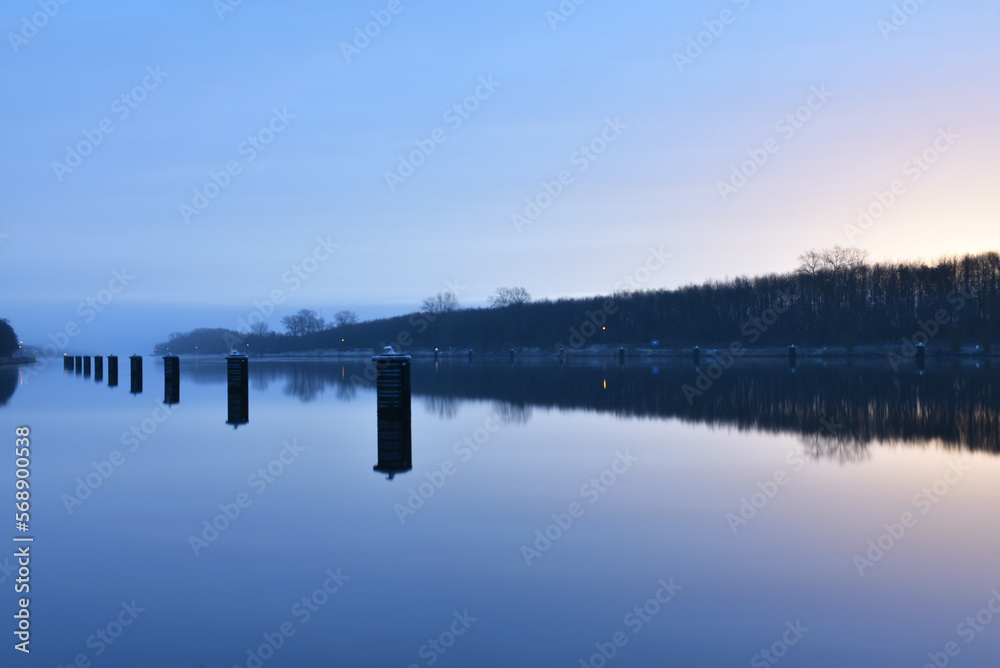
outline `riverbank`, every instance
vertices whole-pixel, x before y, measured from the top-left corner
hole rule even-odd
[[[33,364],[37,361],[35,357],[0,357],[0,365],[10,365]]]
[[[916,357],[916,346],[886,343],[851,347],[817,346],[795,347],[796,358],[803,359],[843,358],[847,359],[900,357],[906,359]],[[559,358],[560,349],[525,348],[502,350],[484,350],[469,348],[456,348],[447,350],[407,350],[403,352],[415,358],[468,358],[471,352],[473,357],[492,358],[508,358],[512,351],[517,358]],[[747,347],[735,343],[728,346],[707,346],[698,348],[701,358],[715,358],[728,355],[741,358],[788,358],[789,347]],[[288,359],[317,358],[348,359],[369,358],[380,351],[369,349],[341,350],[316,349],[304,351],[252,354],[253,358]],[[625,358],[676,359],[693,359],[695,347],[624,346]],[[925,348],[926,357],[1000,358],[1000,346],[992,345],[992,353],[987,353],[984,347],[973,345],[955,347],[948,345],[937,346],[929,345]],[[565,357],[598,358],[619,358],[622,347],[606,346],[591,346],[564,349]]]

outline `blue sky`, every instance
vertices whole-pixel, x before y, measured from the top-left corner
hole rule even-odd
[[[642,287],[670,287],[727,276],[791,270],[802,250],[839,244],[865,247],[875,259],[921,259],[1000,248],[994,162],[1000,152],[999,7],[984,0],[902,2],[857,1],[787,6],[748,0],[691,3],[587,0],[557,23],[558,0],[515,0],[506,3],[348,2],[105,2],[13,1],[0,8],[4,40],[0,65],[8,101],[2,106],[4,210],[0,223],[4,310],[23,339],[42,344],[72,321],[81,327],[68,349],[94,353],[142,351],[171,331],[203,326],[234,326],[274,295],[282,297],[270,321],[301,308],[355,310],[367,318],[414,310],[425,296],[456,286],[463,305],[481,305],[497,286],[524,285],[536,298],[606,293],[658,253],[672,256]],[[856,226],[859,208],[880,214],[864,229]],[[124,269],[128,285],[112,281]]]

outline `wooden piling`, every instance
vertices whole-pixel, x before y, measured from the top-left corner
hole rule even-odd
[[[94,356],[94,377],[96,382],[103,382],[103,357],[99,356]]]
[[[140,394],[143,390],[143,358],[137,354],[130,357],[130,377],[131,385],[130,392],[134,394]]]
[[[75,357],[66,355],[64,358],[64,370],[74,370],[75,362]]]
[[[116,387],[118,384],[118,357],[110,354],[107,359],[108,361],[108,387]]]
[[[90,377],[91,373],[91,360],[90,356],[83,356],[83,375],[86,377]]]
[[[227,358],[227,388],[228,410],[226,424],[232,425],[234,429],[249,422],[249,416],[248,405],[249,401],[248,380],[248,357],[244,355],[231,355]]]
[[[626,354],[626,350],[624,346],[622,346],[619,350],[619,363],[623,365],[625,364]]]
[[[411,373],[411,359],[409,355],[388,354],[374,356],[376,371],[378,442],[378,463],[373,467],[374,471],[385,474],[390,481],[396,474],[412,470],[411,399],[410,377]]]
[[[179,386],[180,382],[179,369],[179,357],[175,355],[168,355],[163,357],[164,371],[164,404],[170,405],[179,403]]]
[[[797,363],[797,351],[796,346],[793,344],[788,347],[788,359],[790,367],[795,367]]]
[[[693,358],[695,366],[699,366],[701,359],[701,351],[699,346],[695,346],[693,349]]]

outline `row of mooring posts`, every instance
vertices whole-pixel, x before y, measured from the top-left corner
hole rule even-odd
[[[239,355],[227,356],[228,411],[226,423],[236,427],[249,422],[249,400],[248,357]],[[180,358],[175,355],[163,356],[164,372],[164,404],[175,405],[180,402]],[[104,357],[94,355],[92,366],[89,356],[64,356],[64,370],[78,373],[88,376],[92,367],[97,381],[102,381],[104,372]],[[143,391],[143,356],[133,355],[129,358],[130,364],[130,393],[140,395]],[[111,355],[107,357],[108,387],[118,386],[119,369],[117,356]]]
[[[70,356],[66,355],[64,359],[64,371],[73,371],[77,374],[89,378],[92,371],[95,382],[104,382],[104,356]],[[108,365],[108,385],[115,388],[118,384],[118,358],[112,355],[107,357]]]
[[[926,344],[920,343],[915,346],[916,350],[914,356],[917,369],[922,371],[925,367],[926,363]],[[793,344],[789,346],[787,353],[789,366],[793,368],[797,367],[797,359],[798,353],[796,345]],[[701,362],[701,350],[699,346],[695,346],[692,351],[695,366],[699,366]],[[625,354],[625,349],[621,348],[619,353],[621,363],[624,364]],[[560,359],[562,360],[562,349],[560,349],[561,353]]]

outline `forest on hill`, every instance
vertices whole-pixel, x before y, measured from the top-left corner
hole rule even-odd
[[[801,254],[796,272],[729,279],[670,289],[627,291],[585,298],[532,301],[524,288],[500,288],[487,308],[461,308],[454,296],[444,292],[425,300],[422,309],[410,314],[361,322],[349,310],[338,313],[334,323],[326,323],[307,308],[282,319],[286,333],[272,332],[266,323],[258,322],[245,332],[216,328],[175,334],[155,347],[158,353],[222,353],[237,349],[255,354],[323,350],[380,350],[388,344],[401,351],[463,349],[490,351],[531,348],[549,352],[599,346],[688,346],[727,346],[736,341],[747,347],[788,346],[840,346],[850,349],[858,345],[926,341],[935,347],[956,349],[973,343],[988,350],[1000,340],[1000,322],[994,314],[1000,309],[1000,254],[994,252],[943,258],[931,264],[922,262],[870,263],[864,250],[835,247]]]

